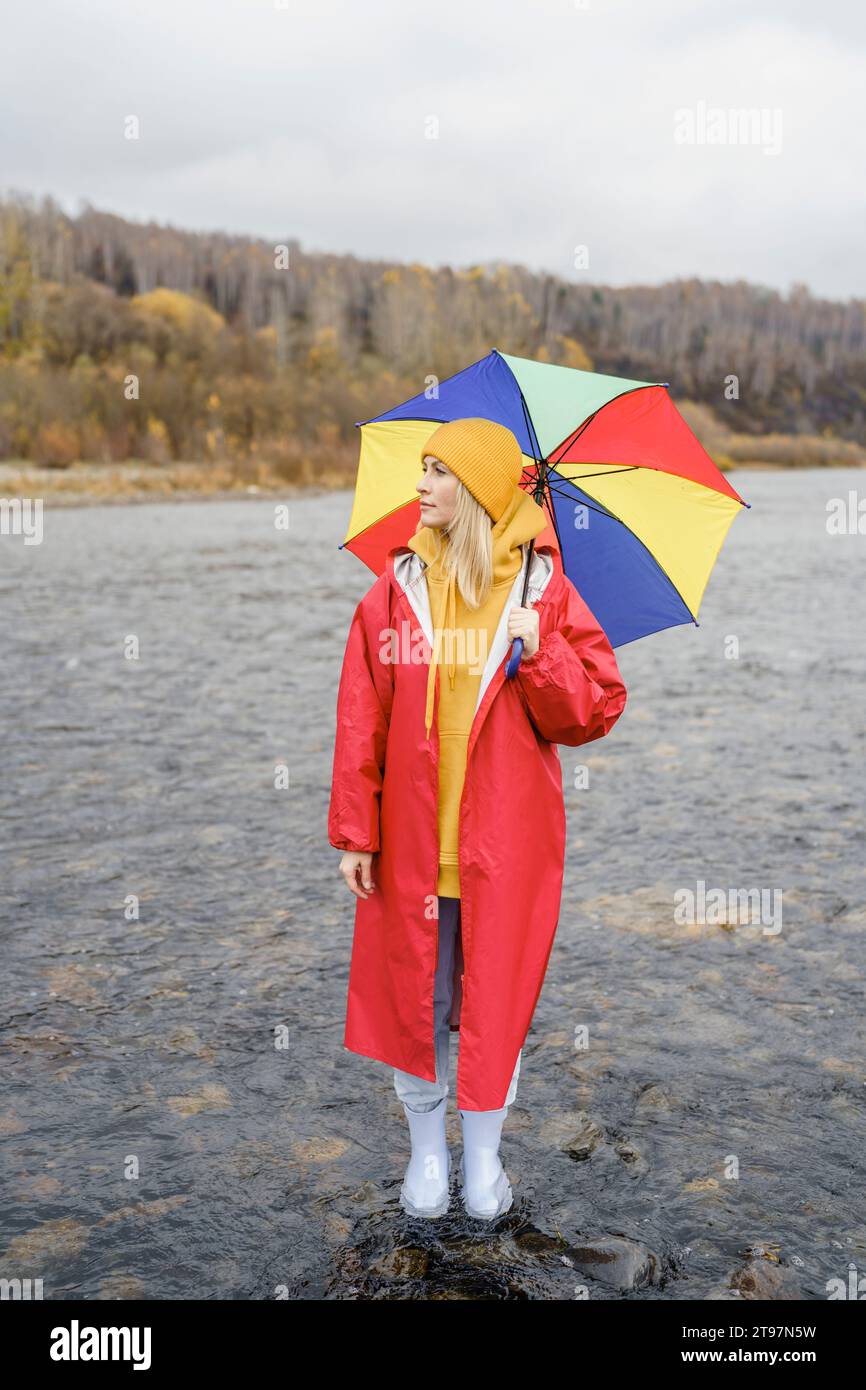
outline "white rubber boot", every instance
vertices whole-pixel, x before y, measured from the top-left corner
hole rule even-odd
[[[450,1157],[446,1137],[446,1097],[434,1109],[424,1112],[413,1111],[403,1103],[411,1134],[412,1152],[400,1193],[400,1205],[410,1215],[420,1217],[439,1217],[448,1210],[449,1198]]]
[[[502,1127],[508,1110],[507,1106],[497,1110],[483,1111],[460,1111],[464,1146],[461,1167],[464,1207],[469,1215],[484,1220],[492,1220],[510,1209],[513,1201],[512,1190],[498,1153]]]

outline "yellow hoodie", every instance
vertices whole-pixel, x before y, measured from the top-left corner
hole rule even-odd
[[[477,610],[467,607],[452,575],[447,578],[436,552],[441,536],[431,527],[421,526],[407,543],[425,562],[435,644],[428,675],[425,729],[429,738],[435,692],[435,665],[446,666],[449,679],[440,681],[438,728],[440,743],[438,815],[440,855],[437,895],[460,897],[458,849],[459,837],[459,812],[465,775],[467,748],[483,670],[506,601],[523,560],[522,546],[546,528],[546,513],[526,491],[518,487],[500,519],[492,525],[493,583],[487,598]]]

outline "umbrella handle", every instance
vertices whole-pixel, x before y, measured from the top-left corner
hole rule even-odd
[[[523,639],[518,637],[513,640],[512,651],[505,669],[506,678],[512,679],[516,674],[521,660],[524,644]]]
[[[506,665],[505,674],[506,678],[511,679],[516,675],[520,664],[524,648],[524,640],[518,637],[513,640],[511,654]],[[529,572],[532,554],[535,542],[534,536],[530,540],[527,553],[526,568],[523,585],[521,604],[525,606],[529,585]]]

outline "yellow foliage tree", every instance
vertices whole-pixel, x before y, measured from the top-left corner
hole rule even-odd
[[[573,338],[563,335],[559,335],[560,353],[560,365],[583,371],[593,371],[593,362],[589,355],[581,344]]]
[[[216,334],[226,325],[223,317],[203,301],[179,291],[162,287],[133,297],[131,301],[132,309],[145,319],[160,320],[170,324],[183,333],[199,331],[203,328],[210,333]]]

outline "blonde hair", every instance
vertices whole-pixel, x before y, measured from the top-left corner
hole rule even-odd
[[[439,528],[439,547],[436,558],[441,558],[446,576],[456,572],[458,588],[468,608],[477,609],[488,597],[493,581],[492,521],[489,514],[458,478],[454,516],[446,527]]]

